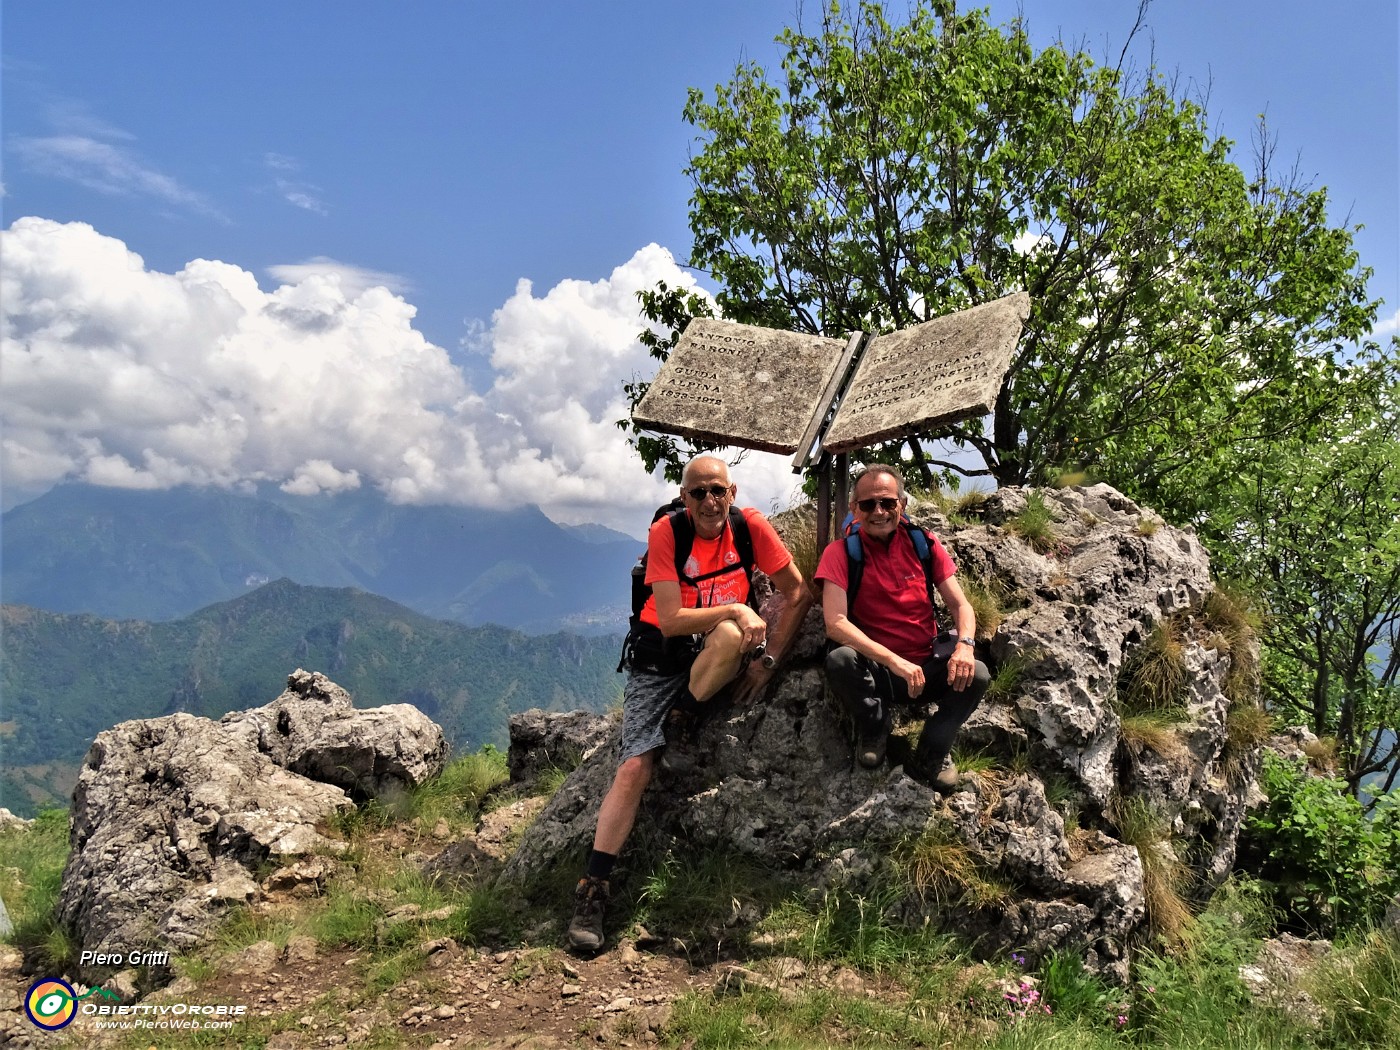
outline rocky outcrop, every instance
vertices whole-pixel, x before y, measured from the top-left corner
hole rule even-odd
[[[552,715],[536,709],[512,715],[509,720],[509,733],[512,744],[508,757],[510,782],[524,791],[530,790],[542,774],[552,769],[570,770],[576,767],[584,755],[596,748],[606,738],[610,725],[585,710]]]
[[[289,677],[287,690],[267,707],[229,715],[218,722],[185,714],[127,722],[100,734],[88,751],[73,796],[70,856],[64,871],[59,904],[60,919],[75,933],[78,950],[126,956],[133,952],[186,950],[202,942],[226,906],[258,898],[261,877],[271,884],[300,857],[336,849],[315,829],[319,821],[354,804],[348,791],[363,797],[413,786],[441,771],[447,750],[440,728],[406,704],[358,712],[345,692],[322,675],[299,670]],[[75,973],[83,980],[99,982],[112,974],[111,966],[80,966]]]
[[[1243,659],[1207,621],[1202,602],[1212,590],[1206,554],[1193,535],[1167,526],[1116,491],[1103,485],[1041,492],[1001,489],[980,506],[978,523],[954,527],[938,513],[914,514],[942,537],[958,562],[965,587],[997,596],[1003,619],[978,650],[1003,683],[966,726],[959,747],[984,753],[983,770],[964,774],[957,790],[944,799],[903,774],[908,739],[891,739],[889,768],[875,773],[856,768],[843,715],[825,691],[820,662],[820,609],[814,609],[796,651],[760,704],[714,716],[702,730],[694,751],[703,760],[660,770],[644,802],[635,840],[660,837],[737,852],[802,873],[817,887],[847,886],[862,893],[878,880],[907,888],[891,909],[914,922],[933,917],[972,937],[983,954],[1077,952],[1098,972],[1126,977],[1127,947],[1144,933],[1147,891],[1166,857],[1184,856],[1199,892],[1207,892],[1228,872],[1257,755],[1228,739],[1225,682],[1233,660]],[[618,757],[616,727],[599,722],[594,738],[576,719],[535,715],[512,723],[512,768],[526,763],[525,753],[597,738],[525,835],[502,877],[524,882],[567,857],[583,857]],[[1183,677],[1180,689],[1142,732],[1127,671],[1159,624],[1166,623]],[[1054,519],[1053,534],[1039,553],[1017,534],[1019,518],[1030,500],[1043,501]],[[942,859],[949,872],[933,885],[909,878],[920,856]],[[901,880],[885,878],[899,865]]]
[[[323,675],[299,670],[289,676],[287,690],[267,706],[225,716],[221,721],[277,765],[315,781],[339,786],[357,801],[414,787],[442,771],[448,750],[442,730],[415,707],[404,703],[357,711],[348,693]]]

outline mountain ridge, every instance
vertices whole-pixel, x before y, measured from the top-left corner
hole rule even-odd
[[[288,673],[299,666],[335,675],[363,707],[409,702],[440,723],[457,749],[505,744],[508,715],[527,708],[604,710],[621,689],[615,671],[619,640],[614,636],[586,636],[564,632],[534,636],[498,625],[468,626],[423,615],[385,597],[355,587],[319,588],[280,579],[177,620],[108,619],[89,613],[65,614],[17,604],[0,605],[0,682],[6,699],[0,739],[5,759],[0,774],[0,805],[25,814],[66,797],[78,762],[97,733],[122,721],[183,711],[211,718],[262,703],[279,691]]]
[[[396,505],[372,490],[315,497],[292,496],[268,486],[251,495],[188,486],[158,491],[114,489],[75,483],[60,486],[5,513],[0,531],[0,600],[61,613],[90,613],[113,619],[174,620],[283,576],[305,586],[359,587],[432,617],[473,625],[495,623],[539,634],[564,629],[587,633],[623,631],[629,607],[629,570],[641,544],[598,526],[559,526],[533,505],[510,509]]]

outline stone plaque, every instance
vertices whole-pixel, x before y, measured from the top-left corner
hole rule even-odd
[[[847,452],[992,410],[1031,305],[1028,294],[1021,292],[910,328],[875,337],[866,348],[822,444],[829,453]]]
[[[631,416],[638,425],[696,439],[786,454],[794,453],[846,345],[846,341],[710,319],[693,319]]]

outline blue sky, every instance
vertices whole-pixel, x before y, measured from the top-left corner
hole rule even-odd
[[[679,117],[688,87],[711,89],[744,57],[775,66],[774,36],[796,16],[793,0],[483,4],[475,2],[254,2],[222,6],[149,1],[6,0],[0,18],[3,51],[4,267],[7,278],[3,486],[7,506],[64,476],[142,487],[274,480],[302,493],[378,483],[397,499],[501,503],[531,499],[562,520],[600,520],[632,531],[666,490],[643,476],[615,429],[622,380],[650,367],[636,343],[635,287],[685,278],[688,128]],[[1393,0],[1324,5],[1287,0],[1156,0],[1134,54],[1209,90],[1210,120],[1247,155],[1257,113],[1267,112],[1279,155],[1331,194],[1334,219],[1365,223],[1357,242],[1391,333],[1400,299],[1398,18]],[[1124,0],[1028,0],[990,5],[998,23],[1023,10],[1039,44],[1062,36],[1098,55],[1121,48],[1136,6]],[[737,472],[743,496],[763,507],[791,491],[785,460],[756,455]],[[18,347],[40,330],[50,366],[40,374],[13,368]]]

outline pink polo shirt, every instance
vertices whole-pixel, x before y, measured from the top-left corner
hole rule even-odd
[[[847,615],[868,637],[906,659],[921,664],[931,653],[938,626],[927,589],[923,566],[906,529],[900,527],[887,545],[866,535],[861,536],[864,568],[853,608],[848,608]],[[828,580],[845,591],[848,581],[848,560],[844,538],[832,542],[824,551],[815,575],[817,581]],[[936,537],[930,535],[934,586],[954,575],[956,570],[951,558]]]

